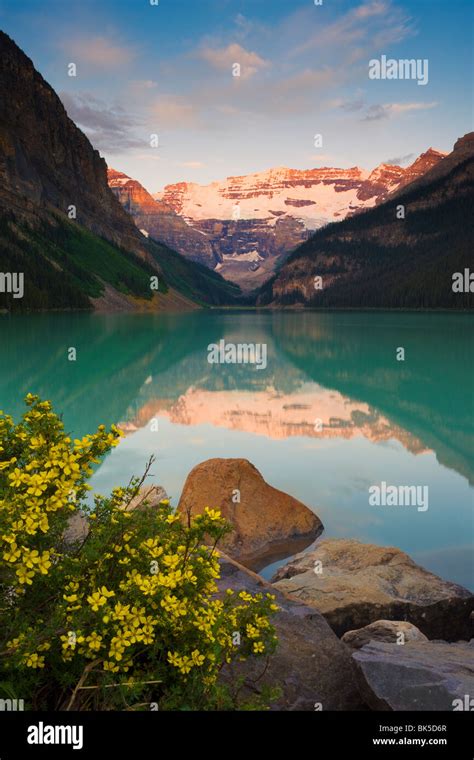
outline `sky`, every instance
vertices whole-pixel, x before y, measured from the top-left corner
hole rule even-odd
[[[299,169],[358,166],[369,170],[382,162],[407,165],[429,147],[449,152],[457,138],[473,129],[473,7],[472,0],[326,0],[315,6],[315,0],[157,0],[86,0],[0,0],[0,28],[14,39],[61,98],[69,114],[111,166],[139,180],[153,194],[168,184],[184,181],[205,184],[231,176],[254,173],[281,166]],[[428,60],[428,84],[418,84],[417,79],[369,79],[369,62],[384,55],[389,59]],[[76,77],[68,75],[70,63],[76,65]],[[321,146],[314,136],[322,135]]]

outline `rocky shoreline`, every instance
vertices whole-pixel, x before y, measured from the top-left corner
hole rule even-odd
[[[176,511],[184,517],[202,512],[207,507],[219,510],[235,529],[219,546],[221,575],[218,586],[222,594],[228,588],[252,591],[272,591],[280,610],[273,618],[279,644],[266,663],[254,658],[225,667],[220,675],[226,683],[243,683],[239,688],[243,694],[254,695],[266,687],[280,686],[281,695],[271,708],[278,711],[361,710],[408,710],[431,711],[474,710],[474,595],[466,588],[445,580],[416,564],[406,553],[397,548],[377,546],[350,539],[318,539],[325,528],[319,518],[306,505],[267,484],[256,468],[245,459],[210,459],[194,467],[187,479]],[[144,487],[128,508],[139,509],[144,505],[156,507],[167,493],[158,485]],[[277,570],[269,582],[254,569],[289,555],[292,547],[303,549]],[[78,514],[71,519],[67,535],[71,540],[86,536],[87,518]]]
[[[271,589],[280,608],[275,620],[279,645],[263,670],[261,663],[249,661],[223,670],[222,679],[245,678],[244,689],[254,693],[266,686],[280,685],[282,694],[273,710],[474,710],[474,640],[471,633],[474,620],[474,595],[463,587],[444,580],[421,567],[399,548],[378,546],[349,539],[320,539],[311,550],[297,554],[278,570],[269,583],[252,569],[279,546],[283,549],[299,538],[309,547],[324,529],[322,523],[307,506],[267,484],[254,466],[245,459],[211,459],[196,466],[187,478],[177,511],[197,514],[207,506],[220,510],[235,528],[222,547],[220,588]]]

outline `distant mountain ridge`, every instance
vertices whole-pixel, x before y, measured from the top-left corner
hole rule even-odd
[[[234,218],[236,204],[240,207],[240,219],[267,219],[270,225],[283,215],[292,216],[301,220],[308,229],[313,229],[381,202],[393,191],[411,182],[437,164],[446,154],[430,148],[407,167],[382,163],[369,172],[357,167],[346,169],[325,167],[303,170],[280,167],[249,175],[231,177],[205,186],[183,182],[167,186],[152,197],[163,202],[181,216],[194,222],[210,219],[223,220]]]
[[[474,292],[453,292],[453,274],[473,266],[474,233],[471,220],[474,201],[474,133],[469,133],[455,143],[454,150],[413,181],[391,193],[379,206],[318,231],[291,254],[272,279],[262,287],[257,296],[257,304],[298,305],[329,307],[467,308],[474,306]]]
[[[255,174],[232,177],[203,186],[195,183],[182,182],[166,186],[163,191],[152,196],[135,180],[120,172],[109,170],[109,184],[141,229],[193,260],[215,269],[247,290],[253,289],[271,277],[278,264],[296,247],[310,237],[312,231],[333,221],[346,218],[382,202],[392,193],[410,183],[436,165],[446,154],[430,148],[407,167],[382,163],[370,172],[356,167],[344,169],[330,167],[302,170],[279,167]]]

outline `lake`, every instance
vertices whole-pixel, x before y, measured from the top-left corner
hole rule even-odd
[[[102,494],[142,473],[150,454],[154,454],[153,481],[163,486],[176,505],[187,475],[194,465],[211,457],[239,457],[251,460],[270,484],[298,498],[316,512],[325,525],[323,537],[345,537],[402,548],[418,563],[439,575],[473,589],[473,485],[474,473],[473,316],[459,313],[202,311],[179,315],[61,313],[0,316],[0,408],[17,418],[23,411],[22,399],[29,391],[51,400],[75,437],[93,431],[100,424],[120,423],[127,433],[120,446],[107,457],[93,476],[93,487]],[[399,486],[428,486],[429,508],[423,511],[414,506],[370,506],[369,487],[383,483]],[[256,344],[266,346],[266,365],[208,363],[208,344]],[[69,348],[76,348],[77,361],[68,361]],[[281,561],[263,569],[267,578]],[[401,347],[405,353],[404,361],[397,360]]]

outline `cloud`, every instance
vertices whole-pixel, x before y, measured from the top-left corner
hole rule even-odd
[[[231,72],[233,64],[238,63],[241,67],[241,78],[246,79],[250,78],[261,69],[269,66],[270,62],[262,58],[257,53],[247,50],[237,43],[233,43],[225,47],[220,49],[208,47],[201,48],[198,52],[198,56],[209,63],[213,68],[223,71],[227,70]]]
[[[316,33],[312,35],[294,49],[293,55],[299,55],[311,50],[331,47],[339,55],[348,53],[353,56],[353,62],[366,54],[367,50],[379,48],[381,44],[387,45],[393,42],[398,42],[414,34],[411,18],[401,9],[395,6],[388,0],[370,0],[349,11],[333,23],[321,26]],[[347,46],[358,44],[359,48],[347,50]]]
[[[151,160],[156,161],[160,161],[161,157],[156,154],[156,149],[149,149],[149,152],[145,153],[133,153],[133,159],[149,161]]]
[[[383,119],[389,117],[389,112],[385,106],[378,104],[374,104],[369,107],[365,116],[362,120],[365,121],[373,121]]]
[[[152,116],[157,122],[158,129],[177,128],[187,129],[197,126],[199,122],[198,112],[197,107],[180,96],[163,95],[152,103],[150,110]]]
[[[140,125],[140,121],[135,117],[127,112],[119,105],[110,106],[89,93],[84,92],[73,95],[66,92],[61,92],[60,97],[69,116],[86,134],[95,148],[108,152],[114,152],[139,147],[144,148],[144,141],[134,134],[134,130]]]
[[[369,18],[374,16],[385,15],[388,9],[389,3],[385,2],[382,0],[373,0],[372,2],[368,2],[360,6],[354,10],[354,17],[360,19],[364,19]]]
[[[72,62],[81,62],[91,67],[102,69],[113,69],[127,65],[136,57],[137,51],[133,48],[117,44],[102,36],[94,37],[78,37],[68,40],[62,40],[58,46],[68,55]]]
[[[428,110],[433,108],[437,106],[438,102],[435,101],[427,103],[418,102],[410,103],[403,103],[405,104],[396,103],[388,104],[384,107],[389,110],[390,115],[396,115],[415,110]]]
[[[253,89],[252,93],[248,93],[249,106],[253,105],[253,109],[263,113],[267,116],[271,115],[284,116],[300,114],[308,114],[311,105],[316,103],[320,93],[335,85],[341,76],[340,72],[327,66],[318,70],[306,69],[287,77],[274,81],[271,85],[267,84]]]
[[[147,91],[153,89],[157,87],[157,82],[150,80],[133,80],[128,84],[129,88],[135,91],[140,92]]]
[[[405,163],[407,163],[413,158],[415,154],[411,153],[403,156],[387,159],[384,163],[389,165],[393,165],[400,166]]]
[[[327,105],[330,109],[341,109],[347,112],[353,112],[362,110],[365,106],[365,100],[361,97],[350,100],[342,98],[337,98],[328,102]]]
[[[322,86],[326,86],[332,83],[336,77],[336,71],[328,67],[318,70],[306,69],[292,76],[275,83],[273,90],[282,94],[303,92],[310,97],[313,90]]]
[[[241,13],[237,13],[234,19],[234,23],[237,29],[237,33],[239,37],[243,39],[246,36],[253,31],[255,25],[254,22],[249,19]]]
[[[370,106],[367,110],[366,114],[362,120],[365,121],[372,121],[395,117],[411,111],[427,110],[437,106],[438,102],[434,101],[429,103],[421,103],[417,102],[409,103],[405,103],[375,104]]]
[[[323,153],[319,154],[314,154],[310,156],[309,155],[309,160],[319,163],[324,162],[329,162],[334,160],[334,157],[330,154],[326,154]]]
[[[317,70],[307,68],[292,74],[269,80],[252,82],[251,86],[241,87],[234,87],[230,77],[228,82],[217,87],[193,91],[192,99],[201,114],[211,107],[213,114],[206,119],[206,124],[211,127],[219,117],[223,119],[231,119],[236,123],[238,119],[245,119],[246,125],[257,120],[279,117],[293,117],[299,114],[307,115],[321,106],[320,94],[333,87],[344,74],[328,67]]]
[[[231,116],[236,114],[240,112],[239,111],[235,106],[227,104],[219,104],[214,107],[217,111],[226,115],[230,115]]]
[[[187,161],[183,162],[178,162],[178,165],[182,167],[190,168],[195,169],[204,168],[205,164],[203,162],[199,161]]]
[[[241,87],[234,87],[232,81],[222,86],[193,93],[193,100],[200,113],[207,113],[206,109],[211,107],[213,115],[206,117],[206,127],[232,120],[235,125],[239,119],[244,120],[246,125],[265,119],[271,119],[276,117],[291,118],[298,114],[306,115],[317,109],[320,102],[320,94],[333,86],[338,73],[326,68],[318,71],[305,69],[292,75],[267,81],[252,82],[251,86]]]

